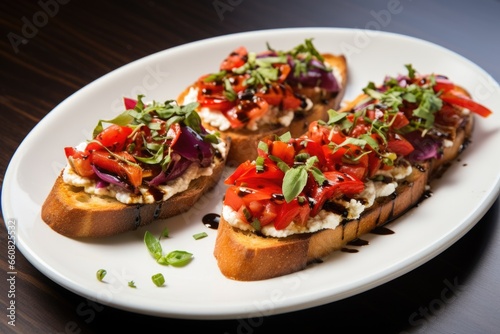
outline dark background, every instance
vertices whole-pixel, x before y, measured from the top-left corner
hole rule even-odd
[[[333,27],[366,28],[400,33],[437,43],[470,59],[500,81],[498,58],[500,51],[500,4],[499,0],[451,1],[384,0],[380,1],[221,0],[215,1],[124,1],[42,0],[38,1],[1,1],[0,6],[0,125],[4,132],[0,140],[0,179],[2,183],[9,160],[22,140],[36,124],[60,102],[97,78],[130,62],[156,52],[197,40],[232,33],[263,29],[293,27]],[[420,333],[496,333],[500,329],[499,304],[500,252],[499,205],[498,198],[488,213],[468,234],[440,255],[406,275],[364,293],[330,304],[298,312],[261,318],[218,321],[202,321],[159,318],[131,313],[93,303],[64,289],[44,276],[19,253],[16,258],[18,274],[16,284],[16,327],[7,326],[7,251],[5,246],[0,251],[2,270],[0,281],[1,333],[101,333],[106,328],[168,331],[178,333],[208,332],[213,333],[265,333],[273,331],[363,332],[380,330],[385,333],[415,332]],[[0,244],[6,245],[7,235],[5,228],[0,231]],[[393,14],[388,10],[395,4],[403,10]]]

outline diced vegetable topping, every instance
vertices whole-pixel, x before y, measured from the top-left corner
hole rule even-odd
[[[292,138],[287,134],[271,139],[264,140],[260,143],[256,160],[244,162],[224,182],[229,186],[223,202],[235,211],[238,219],[251,225],[257,230],[272,223],[277,230],[283,229],[293,222],[297,225],[305,225],[309,217],[315,217],[326,204],[340,198],[348,200],[363,192],[367,180],[379,178],[380,172],[390,170],[397,166],[438,157],[443,153],[443,139],[453,140],[454,131],[448,131],[462,126],[464,119],[463,107],[482,116],[488,116],[492,112],[468,98],[461,90],[445,77],[432,75],[418,76],[411,65],[407,65],[408,75],[386,78],[380,87],[369,83],[360,96],[341,111],[329,110],[329,122],[318,121],[311,123],[306,134],[298,138]]]
[[[268,50],[258,54],[249,51],[244,47],[239,47],[230,54],[226,58],[221,64],[219,72],[209,74],[201,76],[195,85],[198,89],[197,99],[201,106],[221,112],[235,129],[243,127],[251,121],[259,118],[266,114],[272,107],[277,107],[282,111],[296,111],[305,107],[305,98],[296,94],[295,87],[320,87],[329,92],[337,92],[339,87],[331,69],[324,62],[322,57],[312,44],[312,40],[308,39],[304,43],[287,52],[273,50],[268,45]]]
[[[215,151],[213,144],[218,143],[219,139],[217,135],[208,133],[201,124],[201,119],[196,111],[197,103],[180,106],[173,101],[167,101],[163,103],[153,102],[147,105],[143,101],[143,96],[139,95],[137,99],[124,98],[126,110],[112,120],[100,120],[93,132],[93,139],[88,143],[83,151],[70,147],[65,147],[65,153],[74,171],[81,176],[95,178],[102,185],[112,184],[136,192],[140,185],[157,186],[165,183],[180,176],[191,164],[195,163],[202,167],[207,167],[211,165]],[[105,123],[111,124],[104,128]]]

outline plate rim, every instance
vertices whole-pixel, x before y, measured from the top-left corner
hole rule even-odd
[[[339,31],[351,33],[355,31],[367,31],[363,29],[315,27],[304,27],[302,28],[283,28],[248,31],[207,38],[180,45],[151,54],[121,66],[102,76],[79,89],[62,101],[31,129],[27,136],[23,139],[11,158],[6,169],[2,186],[2,211],[6,225],[12,214],[7,204],[7,194],[11,194],[12,180],[18,171],[15,164],[20,158],[19,156],[30,139],[39,129],[45,125],[47,119],[57,118],[59,112],[52,112],[61,109],[77,94],[86,89],[91,89],[96,82],[110,76],[119,71],[126,71],[127,67],[142,62],[147,62],[154,57],[159,57],[167,51],[195,47],[201,44],[208,44],[214,41],[222,41],[240,36],[247,36],[264,35],[278,33],[288,33],[295,30],[308,31],[312,34],[317,32],[334,33]],[[470,230],[484,215],[491,207],[500,193],[500,178],[497,174],[497,179],[493,184],[494,189],[486,199],[472,215],[472,219],[474,222],[455,230],[455,234],[452,241],[447,244],[443,244],[432,252],[428,253],[426,257],[410,263],[401,262],[390,275],[381,273],[376,281],[366,282],[363,288],[354,293],[348,292],[339,295],[339,300],[373,288],[394,279],[411,270],[427,262],[453,244]],[[40,257],[28,246],[23,243],[23,239],[18,237],[17,247],[30,263],[47,277],[64,288],[86,298],[91,299],[90,291],[82,291],[70,286],[63,275],[50,269],[45,261]],[[241,310],[224,314],[213,314],[201,311],[189,315],[172,312],[158,312],[125,306],[119,303],[108,303],[109,306],[133,312],[166,317],[197,319],[230,319],[242,314]],[[415,41],[429,45],[451,53],[465,61],[488,77],[498,88],[498,83],[485,71],[481,67],[459,54],[439,45],[422,39],[393,32],[376,32],[384,37],[391,36]],[[285,307],[277,310],[272,314],[277,314],[305,308],[294,305],[290,307]],[[321,305],[325,302],[317,304],[317,300],[303,303],[308,307]],[[331,302],[326,295],[326,302]]]

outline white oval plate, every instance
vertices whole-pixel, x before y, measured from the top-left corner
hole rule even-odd
[[[29,261],[46,276],[70,291],[103,304],[134,312],[165,317],[200,319],[219,319],[249,317],[277,314],[321,305],[360,293],[397,277],[428,261],[459,239],[486,213],[498,195],[500,170],[490,154],[500,147],[500,97],[498,84],[480,68],[461,56],[434,44],[401,35],[361,30],[322,28],[301,28],[249,32],[208,39],[169,49],[133,62],[102,77],[69,97],[47,115],[26,137],[11,160],[3,182],[2,206],[6,224],[14,224],[18,248]],[[486,120],[478,118],[471,144],[457,163],[453,164],[444,176],[433,184],[433,196],[390,226],[395,234],[387,236],[367,235],[368,246],[360,247],[357,254],[337,252],[322,263],[295,274],[259,282],[239,282],[226,279],[219,271],[212,253],[217,232],[206,227],[200,222],[205,213],[219,213],[224,186],[220,185],[205,197],[189,212],[172,219],[161,221],[134,232],[102,240],[74,240],[55,233],[40,219],[40,208],[65,161],[63,146],[71,146],[88,139],[97,120],[111,118],[121,111],[122,96],[134,97],[139,93],[145,94],[147,99],[163,100],[172,99],[202,74],[216,71],[221,60],[236,47],[243,45],[250,50],[265,50],[267,41],[276,49],[288,49],[302,42],[311,37],[320,52],[343,53],[348,59],[350,73],[346,99],[354,98],[369,81],[381,82],[385,76],[406,73],[405,64],[412,64],[421,74],[434,72],[444,74],[470,91],[473,97],[496,112]],[[154,261],[143,244],[143,236],[146,229],[157,235],[166,227],[170,229],[170,237],[162,239],[163,250],[168,251],[178,249],[194,253],[194,260],[184,268],[163,267]],[[156,287],[151,280],[151,275],[162,272],[167,280],[164,287]],[[102,267],[108,272],[104,282],[97,281],[95,273]],[[192,235],[204,231],[209,237],[195,241]],[[128,288],[128,281],[134,281],[138,288]]]

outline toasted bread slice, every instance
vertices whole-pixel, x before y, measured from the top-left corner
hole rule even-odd
[[[322,90],[317,88],[306,88],[300,89],[297,93],[309,98],[313,104],[312,109],[304,113],[300,113],[296,112],[294,118],[289,126],[283,126],[279,124],[271,124],[263,126],[254,131],[246,128],[240,129],[230,129],[220,132],[222,138],[229,138],[232,148],[229,152],[227,162],[232,165],[238,164],[248,160],[253,160],[257,155],[257,146],[259,141],[263,138],[288,132],[294,137],[300,136],[305,132],[312,121],[319,120],[328,120],[327,110],[332,109],[338,109],[344,96],[348,78],[348,68],[346,59],[344,55],[323,54],[324,60],[334,69],[340,88],[339,92],[333,94],[329,94]],[[184,99],[188,93],[191,87],[189,87],[178,96],[178,103],[184,103]],[[215,128],[206,122],[203,122],[204,127],[213,131],[219,131],[219,129]]]
[[[147,225],[158,219],[163,219],[175,216],[188,210],[207,192],[217,183],[221,176],[225,166],[225,160],[221,157],[215,157],[215,164],[213,168],[213,173],[209,176],[202,176],[191,181],[187,190],[176,194],[165,201],[147,204],[124,204],[113,198],[88,194],[81,187],[77,187],[64,183],[62,175],[58,176],[55,183],[42,207],[41,214],[42,218],[52,229],[61,234],[73,238],[106,237],[134,230],[141,226]]]
[[[220,270],[227,277],[235,280],[250,281],[267,279],[292,273],[304,269],[310,264],[317,262],[333,252],[341,249],[348,243],[382,225],[399,217],[418,204],[423,197],[430,181],[445,170],[449,163],[460,154],[472,132],[474,119],[472,113],[466,117],[460,127],[452,131],[453,140],[452,145],[445,147],[442,157],[438,159],[427,160],[412,169],[412,174],[400,182],[394,194],[390,196],[377,198],[375,204],[362,213],[359,219],[343,222],[333,229],[325,229],[312,233],[292,235],[284,238],[266,237],[247,231],[243,231],[231,225],[221,216],[214,252]]]

